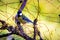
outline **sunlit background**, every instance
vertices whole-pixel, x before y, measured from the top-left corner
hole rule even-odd
[[[60,12],[60,0],[39,0],[39,16],[38,13],[38,0],[34,0],[30,1],[32,0],[27,0],[27,3],[23,11],[23,14],[33,21],[38,15],[38,19],[37,26],[38,30],[40,31],[43,39],[46,40],[60,40],[60,20],[59,16]],[[5,20],[6,21],[8,25],[16,26],[14,18],[18,10],[21,5],[21,3],[19,3],[19,0],[0,0],[0,18],[1,20]],[[33,24],[28,24],[28,23],[24,25],[22,25],[24,29],[24,30],[26,33],[27,34],[31,37],[33,37]],[[24,40],[18,36],[18,39],[17,36],[15,36],[13,37],[17,40]],[[6,33],[6,31],[2,31],[1,33]],[[37,40],[39,40],[38,34],[37,36]]]

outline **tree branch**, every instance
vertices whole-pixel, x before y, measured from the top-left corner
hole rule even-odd
[[[21,22],[17,21],[17,24],[18,28],[13,28],[13,26],[10,26],[6,28],[4,28],[6,25],[4,27],[2,25],[2,28],[0,28],[1,29],[3,30],[6,29],[10,32],[12,33],[10,33],[0,35],[0,38],[9,36],[10,35],[15,34],[20,36],[27,40],[34,40],[25,33],[24,32],[21,25],[19,23]],[[6,22],[2,20],[0,20],[0,22],[2,22],[4,26],[4,22],[6,24]],[[17,31],[17,29],[18,29],[18,30]]]
[[[5,37],[6,37],[13,34],[14,33],[6,33],[8,34],[4,34],[0,35],[0,38]]]
[[[34,40],[36,40],[36,35],[37,33],[40,38],[40,40],[43,40],[43,38],[42,38],[40,33],[37,27],[37,17],[34,21],[33,26],[34,24],[34,38],[33,36]]]

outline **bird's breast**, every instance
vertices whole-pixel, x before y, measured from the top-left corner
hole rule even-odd
[[[26,23],[27,22],[20,17],[19,18],[19,21],[23,24],[24,24]]]

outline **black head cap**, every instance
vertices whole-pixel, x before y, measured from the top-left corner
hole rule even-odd
[[[20,17],[20,14],[23,12],[19,11],[17,13],[18,17]]]

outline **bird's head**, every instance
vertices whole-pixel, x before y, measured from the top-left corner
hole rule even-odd
[[[22,16],[22,12],[20,11],[17,12],[18,17]]]

